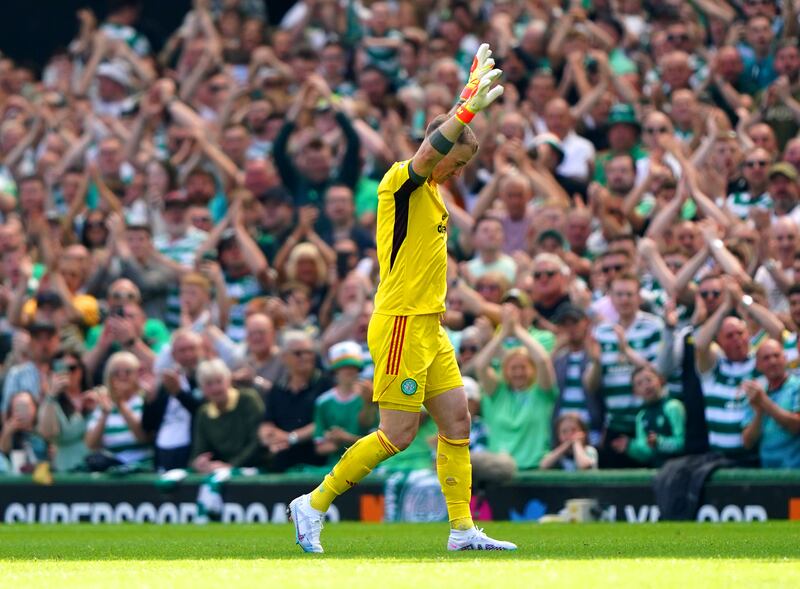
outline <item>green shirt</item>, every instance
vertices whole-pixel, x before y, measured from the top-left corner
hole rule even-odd
[[[630,441],[627,451],[628,455],[635,460],[654,467],[659,467],[668,459],[681,453],[685,445],[685,410],[683,405],[679,400],[663,397],[652,403],[644,405],[636,417],[636,437]],[[654,448],[650,446],[647,439],[650,432],[656,433],[656,444]]]
[[[82,465],[87,454],[88,450],[84,442],[84,438],[87,428],[87,418],[79,411],[73,411],[71,415],[67,417],[61,405],[54,399],[47,398],[45,402],[53,403],[59,427],[59,433],[54,442],[56,451],[53,463],[54,470],[58,472],[66,472],[71,471]]]
[[[170,333],[166,326],[160,319],[149,318],[145,320],[143,330],[142,339],[155,354],[159,353],[163,346],[169,342],[170,338]],[[103,327],[102,323],[91,328],[86,335],[85,347],[87,351],[92,350],[96,345],[102,333]],[[112,346],[112,351],[117,351],[121,348],[115,342]]]
[[[333,427],[339,427],[351,434],[359,436],[363,435],[367,432],[360,426],[358,417],[363,407],[363,398],[356,392],[345,398],[340,395],[337,388],[333,388],[319,396],[315,401],[314,414],[314,422],[315,426],[314,441],[322,441],[326,432]],[[343,448],[329,456],[329,466],[333,466],[344,452]]]
[[[523,391],[512,391],[506,383],[501,381],[493,395],[483,396],[481,404],[481,412],[488,429],[489,443],[489,451],[497,453],[507,453],[513,458],[520,470],[537,468],[542,458],[550,448],[551,420],[558,392],[555,386],[545,391],[536,384]]]

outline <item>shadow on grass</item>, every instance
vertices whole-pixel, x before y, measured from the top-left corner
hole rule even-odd
[[[641,524],[552,525],[488,523],[487,532],[518,543],[521,549],[515,553],[484,552],[446,553],[446,527],[441,524],[404,524],[382,525],[345,523],[327,525],[322,540],[328,552],[323,555],[304,555],[294,544],[293,531],[289,525],[230,525],[184,526],[129,525],[3,526],[0,530],[0,560],[112,561],[145,560],[165,561],[205,559],[215,560],[306,559],[368,560],[373,559],[414,562],[480,558],[521,560],[668,559],[699,559],[800,560],[800,525],[789,522],[745,524]]]

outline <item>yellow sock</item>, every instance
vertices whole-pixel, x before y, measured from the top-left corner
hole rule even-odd
[[[451,440],[439,434],[438,438],[437,461],[437,473],[446,502],[448,511],[451,528],[458,530],[466,530],[474,527],[470,509],[472,473],[469,450],[469,439]]]
[[[313,508],[323,512],[327,511],[334,499],[354,486],[370,473],[374,467],[399,451],[379,429],[359,440],[345,452],[339,461],[316,489],[312,491],[310,503]]]

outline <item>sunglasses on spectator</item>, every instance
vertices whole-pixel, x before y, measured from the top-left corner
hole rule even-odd
[[[188,203],[180,201],[168,201],[164,203],[164,210],[183,210],[188,207]]]
[[[135,370],[131,368],[124,368],[120,369],[116,369],[111,372],[111,377],[128,377],[134,374]]]
[[[668,127],[662,127],[646,127],[644,128],[644,132],[648,134],[665,134],[669,132],[669,131]]]
[[[213,222],[210,216],[194,216],[190,219],[193,224],[205,224]]]
[[[689,34],[673,34],[666,37],[667,41],[672,43],[677,42],[685,42],[689,40]]]
[[[534,279],[540,279],[544,277],[550,278],[554,277],[557,273],[557,271],[549,270],[545,271],[535,271],[533,274]]]
[[[81,369],[81,366],[77,364],[65,364],[64,366],[64,370],[70,372],[75,372]]]
[[[624,265],[620,264],[614,264],[616,265],[605,266],[601,268],[602,273],[620,272],[624,269]]]
[[[745,166],[749,168],[762,167],[766,167],[769,163],[768,161],[764,160],[751,160],[745,162]]]
[[[294,356],[300,358],[306,356],[315,354],[313,350],[290,350],[290,353]]]
[[[477,353],[479,350],[479,346],[475,345],[463,345],[459,347],[459,352],[463,354],[464,353]]]
[[[774,5],[774,0],[746,0],[745,4],[749,6],[769,6]]]
[[[722,293],[721,294],[721,290],[710,290],[702,291],[703,290],[699,291],[701,298],[706,299],[715,298],[719,297]]]
[[[101,221],[90,221],[86,223],[86,227],[90,229],[95,228],[105,228],[105,223]]]
[[[123,300],[134,301],[138,299],[137,293],[126,291],[117,291],[110,293],[110,298],[117,300]]]
[[[217,93],[225,91],[228,89],[228,85],[215,85],[217,84],[209,86],[209,90],[213,93]]]
[[[501,286],[499,284],[491,283],[480,283],[476,285],[476,290],[500,290]]]

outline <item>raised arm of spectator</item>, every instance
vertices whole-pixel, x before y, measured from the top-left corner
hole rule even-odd
[[[547,391],[551,390],[557,382],[553,365],[549,354],[541,344],[533,338],[518,321],[514,327],[514,335],[520,340],[532,359],[536,367],[536,376],[537,384],[542,390]],[[503,313],[507,312],[507,306]]]
[[[244,223],[244,212],[241,206],[232,220],[232,224],[235,234],[235,238],[247,265],[252,273],[264,289],[271,289],[275,283],[275,277],[264,254],[250,235]]]
[[[229,179],[229,183],[235,186],[240,186],[244,184],[244,173],[216,144],[211,142],[206,136],[206,132],[203,128],[193,127],[192,131],[196,139],[201,150],[224,175]]]
[[[28,150],[37,140],[41,135],[44,128],[42,116],[37,112],[32,121],[28,131],[14,148],[9,153],[2,162],[5,167],[13,171],[17,168],[23,156]]]
[[[340,109],[338,100],[334,97],[330,88],[325,80],[318,74],[313,74],[308,77],[308,82],[322,98],[326,99],[334,110],[335,114],[335,119],[342,131],[345,143],[345,152],[339,167],[338,181],[354,189],[360,177],[361,168],[360,159],[361,140],[349,117]]]
[[[124,210],[121,202],[119,199],[107,185],[102,177],[96,164],[91,164],[89,167],[89,172],[91,180],[92,180],[97,188],[100,199],[100,201],[105,203],[108,207],[110,212],[114,212],[121,215],[124,215]]]
[[[299,174],[288,151],[288,140],[296,128],[297,119],[303,110],[307,107],[306,103],[312,99],[314,90],[309,84],[305,83],[300,88],[286,114],[284,123],[277,135],[273,144],[273,152],[274,162],[284,185],[291,191],[297,184]]]
[[[586,352],[588,361],[582,377],[582,383],[586,392],[592,395],[596,394],[600,390],[602,376],[601,355],[601,349],[592,332],[588,337],[586,348]]]
[[[725,272],[727,274],[735,277],[742,282],[746,282],[750,280],[750,276],[744,269],[739,261],[727,248],[722,240],[719,236],[718,229],[715,221],[711,220],[704,220],[699,223],[701,234],[705,243],[708,247],[711,255]]]
[[[99,30],[94,33],[92,38],[93,46],[92,53],[74,89],[74,94],[79,95],[85,95],[88,91],[91,84],[95,76],[96,70],[108,51],[109,47],[109,40],[105,33]]]
[[[213,53],[208,47],[205,47],[200,57],[192,68],[181,81],[179,93],[180,99],[184,101],[190,101],[193,97],[203,79],[214,64],[215,60]]]
[[[661,254],[655,241],[646,237],[639,240],[638,249],[643,260],[655,277],[659,283],[670,296],[675,296],[676,284],[676,276],[668,267]]]
[[[695,338],[695,355],[696,365],[698,373],[705,373],[713,367],[717,359],[716,352],[712,347],[713,342],[720,328],[723,321],[730,313],[734,308],[734,304],[733,295],[730,284],[727,284],[723,301],[714,313],[705,321],[697,332]]]
[[[500,351],[502,347],[502,341],[509,335],[511,327],[504,324],[478,353],[473,360],[475,370],[482,392],[491,397],[495,392],[500,382],[500,377],[492,366],[492,361]]]
[[[485,316],[491,320],[494,324],[499,324],[502,319],[502,309],[500,305],[485,300],[478,292],[473,289],[462,279],[457,279],[451,283],[451,288],[456,289],[461,298],[462,304],[465,310],[477,316]]]
[[[736,12],[730,4],[723,0],[694,0],[693,7],[702,13],[707,17],[711,19],[719,19],[727,25],[731,24],[736,19]]]
[[[53,170],[54,177],[59,178],[72,166],[81,159],[92,142],[94,137],[89,123],[91,116],[84,121],[85,130],[80,137],[67,151]]]

